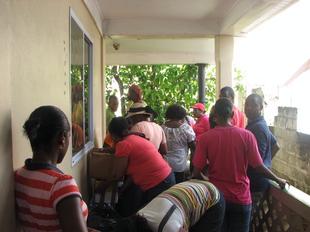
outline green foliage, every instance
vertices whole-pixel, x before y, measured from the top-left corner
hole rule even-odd
[[[243,82],[244,81],[244,77],[241,70],[237,68],[235,68],[234,71],[234,77],[235,75],[234,79],[235,83],[234,87],[235,91],[239,93],[240,96],[244,97],[246,94],[246,88]]]
[[[105,77],[106,93],[106,100],[108,100],[109,96],[113,95],[118,91],[118,87],[116,90],[115,86],[112,85],[112,80],[114,76],[114,72],[113,74],[112,69],[113,66],[106,66],[105,71],[106,79]]]
[[[178,103],[190,111],[191,106],[198,101],[198,87],[197,74],[198,70],[196,65],[132,65],[128,66],[119,66],[117,75],[119,76],[123,84],[124,92],[122,98],[126,98],[129,86],[134,83],[139,85],[143,91],[143,100],[154,109],[159,115],[157,119],[160,123],[164,121],[164,116],[167,106],[174,103]],[[209,108],[209,106],[214,104],[215,98],[216,79],[215,74],[215,66],[209,66],[206,70],[206,107]],[[106,67],[107,87],[107,96],[115,92],[112,85],[112,79],[115,74],[113,71],[111,66]]]
[[[208,65],[206,69],[206,73],[205,92],[206,92],[205,99],[206,103],[205,105],[207,110],[210,110],[213,105],[215,104],[216,98],[216,69],[215,65]]]

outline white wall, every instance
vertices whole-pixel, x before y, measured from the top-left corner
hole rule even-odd
[[[0,0],[0,52],[1,56],[0,63],[1,76],[0,95],[0,178],[1,184],[6,187],[0,191],[0,219],[1,231],[14,231],[15,225],[13,184],[13,170],[22,166],[25,159],[32,156],[30,145],[23,133],[22,126],[29,115],[37,106],[49,104],[59,106],[71,120],[71,107],[69,65],[69,44],[70,40],[69,33],[69,12],[70,6],[83,25],[93,42],[93,69],[94,129],[97,145],[102,145],[103,91],[103,46],[102,37],[82,0],[59,1],[49,0],[40,1],[34,0],[21,1],[17,0]],[[84,197],[87,198],[87,159],[86,155],[76,166],[71,167],[71,145],[67,154],[60,167],[65,173],[73,175],[77,182]]]
[[[14,231],[15,229],[14,207],[13,178],[12,151],[11,119],[10,76],[10,54],[9,47],[11,42],[11,38],[9,25],[9,21],[10,13],[9,15],[10,6],[9,1],[4,0],[0,0],[0,52],[1,56],[0,61],[1,78],[0,93],[0,164],[0,180],[2,187],[0,193],[0,219],[1,231]]]

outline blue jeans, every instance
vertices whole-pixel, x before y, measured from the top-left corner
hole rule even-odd
[[[195,225],[192,226],[189,231],[192,232],[199,232],[203,231],[210,232],[220,232],[223,223],[225,212],[225,202],[224,198],[222,194],[220,194],[220,198],[219,202],[211,207],[206,212]]]
[[[250,223],[252,205],[250,204],[246,205],[242,205],[229,202],[226,201],[226,207],[224,221],[222,229],[222,232],[248,232]]]

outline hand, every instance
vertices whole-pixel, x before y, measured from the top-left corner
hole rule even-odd
[[[209,181],[209,179],[207,175],[205,175],[207,174],[203,172],[199,173],[201,174],[203,180],[208,181]]]
[[[280,178],[278,178],[277,183],[278,183],[280,188],[283,189],[285,188],[286,184],[288,184],[288,181],[284,179]]]
[[[186,176],[186,180],[194,179],[193,174],[188,175],[190,176]]]
[[[126,190],[128,187],[129,186],[125,186],[123,185],[119,188],[118,192],[119,196],[123,195],[123,194]]]
[[[99,232],[101,231],[88,227],[88,232]]]
[[[104,148],[99,148],[98,151],[100,152],[113,154],[114,153],[114,149],[110,147],[102,147]]]

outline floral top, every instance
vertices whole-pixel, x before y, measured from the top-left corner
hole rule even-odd
[[[165,157],[167,161],[172,168],[174,172],[182,172],[186,170],[186,165],[188,153],[188,144],[191,142],[195,141],[195,134],[191,126],[186,123],[183,123],[180,127],[176,128],[171,128],[164,125],[162,126],[166,136],[168,151]]]

